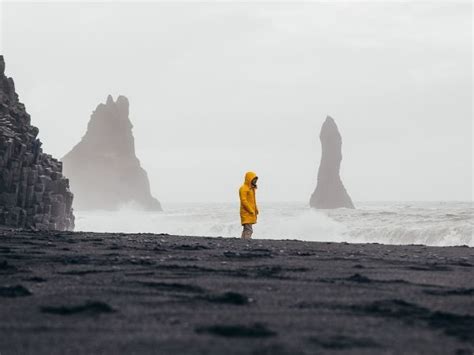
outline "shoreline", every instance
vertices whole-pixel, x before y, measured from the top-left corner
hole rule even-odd
[[[472,233],[472,205],[463,203],[459,205],[448,204],[441,206],[432,203],[420,204],[411,207],[396,203],[374,206],[367,204],[356,210],[335,209],[330,211],[313,209],[303,204],[292,205],[282,203],[262,207],[262,215],[255,227],[254,238],[275,240],[294,239],[306,241],[364,243],[378,243],[394,245],[405,245],[456,246],[467,245],[474,248]],[[141,233],[145,232],[218,237],[240,237],[242,228],[237,217],[238,209],[213,204],[190,207],[184,203],[159,213],[150,214],[126,209],[110,213],[94,212],[85,213],[77,212],[76,230],[85,231]]]
[[[192,354],[249,354],[384,353],[471,354],[474,349],[474,304],[474,249],[470,247],[433,247],[422,245],[363,244],[256,239],[248,242],[235,238],[175,236],[163,234],[16,231],[0,227],[0,353],[11,354],[169,353]]]

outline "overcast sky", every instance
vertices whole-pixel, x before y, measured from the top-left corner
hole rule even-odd
[[[128,96],[138,156],[149,176],[153,193],[163,202],[188,201],[234,201],[245,170],[255,170],[260,177],[260,201],[307,201],[315,187],[320,155],[319,130],[327,114],[334,117],[343,137],[342,180],[354,201],[387,200],[470,200],[472,195],[472,100],[472,20],[472,2],[447,3],[373,3],[188,3],[2,3],[1,53],[5,55],[8,75],[14,78],[18,92],[40,133],[46,151],[60,158],[67,153],[84,135],[91,111],[110,94]]]

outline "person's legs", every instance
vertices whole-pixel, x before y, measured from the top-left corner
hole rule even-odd
[[[243,226],[243,230],[241,238],[243,239],[250,240],[253,233],[253,231],[252,224],[244,224]]]
[[[254,225],[250,224],[248,226],[248,239],[252,239],[251,238],[253,234],[253,226]]]

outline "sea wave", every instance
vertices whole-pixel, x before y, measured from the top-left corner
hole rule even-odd
[[[436,246],[466,245],[474,247],[473,234],[474,220],[472,203],[446,203],[387,203],[381,204],[359,203],[357,209],[318,210],[310,209],[303,203],[285,203],[263,204],[260,209],[259,223],[255,227],[254,239],[295,239],[309,241],[398,244],[422,244]],[[241,232],[238,213],[238,207],[234,204],[177,204],[165,206],[165,212],[160,213],[141,211],[135,206],[128,205],[115,212],[97,211],[77,212],[76,229],[101,232],[158,233],[219,237],[239,237]]]

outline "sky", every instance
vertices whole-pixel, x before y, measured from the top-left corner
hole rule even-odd
[[[0,6],[1,26],[0,51],[5,57],[7,75],[14,78],[18,94],[39,130],[44,150],[60,159],[83,137],[92,111],[111,94],[128,96],[138,158],[148,173],[153,194],[162,202],[231,202],[238,198],[237,191],[247,170],[255,170],[259,176],[259,201],[308,201],[315,187],[321,151],[318,133],[327,115],[335,118],[343,139],[342,181],[354,201],[403,201],[472,200],[473,179],[472,2],[428,2],[197,2],[52,2],[48,3],[2,2]]]

